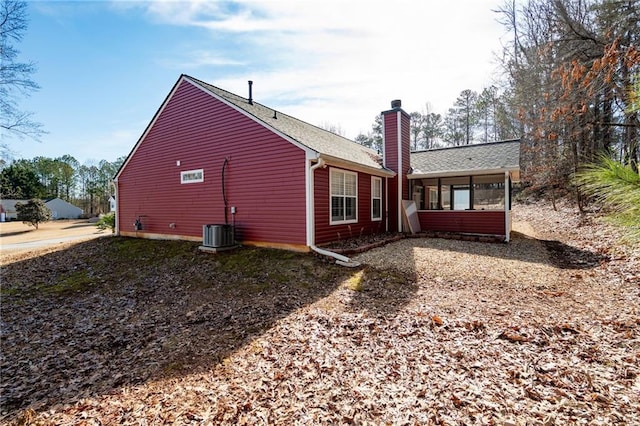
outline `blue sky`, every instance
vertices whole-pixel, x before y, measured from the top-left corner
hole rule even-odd
[[[444,113],[463,89],[479,90],[493,83],[497,73],[496,59],[507,36],[496,19],[501,0],[393,0],[349,0],[131,1],[28,1],[29,28],[19,48],[22,60],[34,60],[39,68],[33,78],[42,88],[21,102],[21,108],[33,112],[35,120],[43,123],[48,133],[38,141],[8,139],[15,158],[54,157],[70,154],[82,163],[103,160],[111,161],[128,154],[182,72],[246,97],[248,80],[254,80],[253,93],[257,101],[311,123],[338,126],[348,138],[369,130],[376,114],[389,108],[391,99],[402,99],[404,110],[425,112],[427,101],[433,111]]]

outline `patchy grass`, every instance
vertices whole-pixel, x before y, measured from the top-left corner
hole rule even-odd
[[[344,286],[349,289],[353,291],[358,291],[360,292],[364,290],[364,269],[356,272],[344,282]]]
[[[70,293],[79,292],[85,290],[90,286],[95,283],[94,279],[89,275],[87,271],[76,271],[65,277],[61,277],[54,285],[45,285],[38,287],[45,295],[69,295]]]

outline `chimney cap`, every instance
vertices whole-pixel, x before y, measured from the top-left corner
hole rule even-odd
[[[391,101],[391,107],[392,109],[401,108],[401,101],[400,99],[396,99]]]

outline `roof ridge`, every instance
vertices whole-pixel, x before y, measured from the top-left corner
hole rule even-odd
[[[508,139],[504,140],[487,142],[468,144],[452,146],[434,148],[430,149],[416,151],[412,151],[411,154],[418,153],[431,152],[445,150],[462,149],[466,148],[482,146],[503,144],[508,143],[520,142],[522,138],[515,138],[513,139]]]

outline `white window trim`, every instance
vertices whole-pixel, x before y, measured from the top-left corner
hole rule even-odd
[[[382,180],[380,177],[372,176],[371,179],[371,221],[382,221]],[[380,216],[375,218],[374,213],[374,200],[377,199],[380,201]],[[374,182],[378,182],[380,187],[380,193],[379,197],[374,196]]]
[[[180,176],[180,183],[183,184],[201,183],[204,182],[204,170],[202,169],[194,169],[196,170],[181,171]],[[198,174],[199,173],[200,174],[200,178],[190,179],[184,179],[194,174]]]
[[[358,173],[336,168],[330,168],[329,173],[329,213],[330,225],[349,224],[358,222]],[[342,173],[346,175],[351,175],[355,176],[356,182],[355,181],[356,188],[355,203],[356,215],[356,219],[351,219],[336,221],[332,219],[332,188],[332,175],[334,171]],[[345,205],[346,208],[346,202]]]

